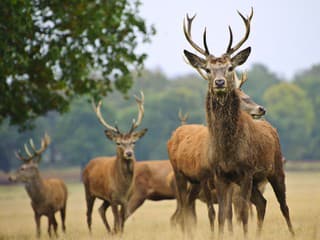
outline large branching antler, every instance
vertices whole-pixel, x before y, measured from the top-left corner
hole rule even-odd
[[[21,151],[15,152],[16,157],[26,163],[30,162],[32,160],[36,157],[40,157],[38,159],[39,162],[41,154],[45,151],[49,144],[50,144],[51,140],[48,134],[46,132],[44,136],[41,140],[41,147],[38,149],[37,150],[32,139],[29,140],[29,143],[32,149],[32,154],[27,145],[28,144],[24,144],[24,149],[27,156],[28,157],[21,156],[23,155],[19,152]]]
[[[199,46],[192,40],[191,33],[192,22],[194,19],[196,15],[192,16],[194,17],[189,17],[188,14],[186,16],[186,21],[185,20],[183,23],[183,28],[185,36],[187,40],[193,48],[203,55],[206,56],[210,55],[210,53],[207,45],[206,38],[206,28],[204,31],[203,36],[203,40],[204,48],[206,49],[203,49]],[[187,27],[185,22],[186,23],[187,20]]]
[[[137,96],[134,96],[136,100],[138,107],[139,112],[138,113],[138,118],[137,120],[133,119],[132,126],[130,130],[130,133],[134,131],[141,123],[142,119],[144,115],[144,95],[142,91],[140,91],[141,96],[140,100]]]
[[[250,33],[250,26],[251,20],[253,16],[253,9],[251,6],[251,12],[248,18],[245,18],[238,10],[238,13],[244,22],[246,28],[246,32],[244,36],[239,42],[239,43],[232,47],[233,39],[233,35],[231,27],[229,25],[229,31],[230,37],[227,49],[226,54],[230,56],[231,55],[240,48],[243,44],[248,38]]]
[[[94,102],[95,101],[92,101],[92,105],[94,110],[96,114],[98,119],[103,126],[112,131],[119,133],[119,129],[116,127],[114,127],[108,124],[104,119],[101,114],[101,110],[102,100],[99,101],[97,107]]]

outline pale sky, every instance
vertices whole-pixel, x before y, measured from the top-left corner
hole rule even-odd
[[[194,72],[192,68],[185,63],[182,56],[183,49],[193,50],[184,37],[182,27],[183,19],[188,12],[189,15],[198,14],[193,22],[192,35],[195,41],[202,46],[202,34],[205,26],[207,29],[207,40],[210,52],[219,57],[226,49],[229,39],[228,25],[231,25],[234,35],[234,43],[238,42],[245,32],[245,26],[237,11],[238,10],[246,16],[250,13],[251,5],[255,11],[251,24],[251,32],[249,38],[241,49],[251,45],[252,51],[246,63],[237,69],[242,70],[249,69],[252,64],[261,63],[267,66],[269,70],[284,78],[289,79],[297,72],[309,68],[314,64],[320,63],[320,0],[272,0],[258,1],[249,0],[243,1],[219,0],[185,0],[181,1],[171,0],[154,1],[150,0],[142,0],[140,15],[150,24],[154,24],[157,30],[157,35],[152,38],[152,44],[142,44],[138,49],[147,53],[149,57],[145,63],[146,69],[160,69],[170,77],[172,77]]]

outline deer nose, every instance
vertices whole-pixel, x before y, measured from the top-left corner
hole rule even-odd
[[[216,86],[219,87],[223,87],[225,84],[225,80],[223,79],[216,79],[215,82]]]
[[[262,106],[259,106],[259,111],[263,114],[267,113],[266,112],[266,109]]]
[[[129,152],[126,152],[126,156],[128,157],[132,157],[132,155],[133,155],[131,151],[127,151]]]

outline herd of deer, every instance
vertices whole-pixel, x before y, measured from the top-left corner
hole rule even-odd
[[[167,143],[169,160],[147,161],[136,161],[134,154],[134,144],[145,135],[148,129],[136,130],[141,123],[144,113],[144,96],[141,91],[141,98],[136,97],[139,111],[137,121],[133,120],[130,131],[125,133],[107,123],[101,115],[101,101],[93,107],[99,121],[106,129],[104,135],[116,144],[116,157],[98,157],[89,161],[82,174],[87,208],[87,223],[91,232],[93,206],[96,198],[103,200],[99,212],[107,231],[114,234],[123,232],[125,220],[147,200],[177,199],[177,207],[171,218],[171,225],[180,225],[183,232],[191,233],[196,221],[195,200],[199,199],[207,204],[210,225],[213,232],[215,216],[214,203],[218,203],[218,231],[221,239],[223,235],[226,218],[231,232],[232,230],[232,203],[238,219],[242,223],[244,235],[248,232],[248,213],[251,202],[257,209],[258,235],[261,231],[266,209],[266,200],[263,196],[263,189],[267,182],[271,184],[290,232],[294,235],[286,199],[285,176],[279,138],[276,130],[265,120],[256,119],[265,114],[265,109],[254,101],[239,88],[248,79],[244,73],[239,80],[234,69],[246,61],[251,51],[249,47],[232,56],[248,38],[250,31],[250,24],[253,14],[252,8],[251,13],[247,18],[239,13],[246,26],[245,36],[234,47],[231,27],[229,27],[230,39],[226,52],[219,58],[210,53],[206,41],[206,30],[203,34],[204,50],[193,41],[191,35],[192,18],[187,15],[183,25],[185,37],[192,47],[204,57],[200,57],[186,50],[184,54],[189,64],[208,82],[208,86],[205,106],[207,125],[186,124],[186,117],[180,111],[181,126],[176,129]],[[10,181],[24,181],[34,211],[38,237],[40,234],[40,215],[46,215],[49,220],[48,232],[51,237],[51,225],[57,236],[57,223],[54,212],[61,211],[62,229],[65,230],[65,216],[67,197],[67,189],[63,181],[56,179],[41,179],[37,165],[42,153],[50,142],[50,138],[45,134],[38,151],[30,139],[31,150],[25,145],[26,158],[19,152],[16,156],[24,162],[16,173],[9,177]],[[112,230],[106,218],[106,209],[111,206],[114,218],[114,225]]]

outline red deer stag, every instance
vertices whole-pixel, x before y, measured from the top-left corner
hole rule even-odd
[[[132,193],[135,163],[134,148],[135,143],[146,133],[147,129],[145,129],[138,131],[134,131],[141,123],[144,113],[144,96],[141,91],[141,99],[135,97],[139,108],[139,112],[137,121],[133,121],[131,129],[128,133],[121,133],[119,129],[108,124],[103,118],[100,110],[102,102],[101,100],[96,107],[94,105],[94,109],[101,124],[106,127],[105,134],[107,138],[116,143],[116,156],[112,157],[98,157],[91,160],[84,169],[82,176],[83,184],[84,184],[87,207],[87,222],[90,232],[92,220],[91,217],[95,199],[99,197],[103,202],[99,209],[99,213],[106,228],[110,234],[111,230],[106,217],[106,210],[111,205],[114,218],[114,233],[123,232],[125,218],[129,199]],[[120,209],[118,209],[118,205],[120,205]]]
[[[36,225],[37,237],[40,237],[40,219],[42,215],[48,216],[48,233],[51,238],[51,227],[53,226],[55,235],[57,236],[57,222],[55,216],[55,212],[60,211],[62,223],[62,229],[65,233],[65,221],[67,197],[67,190],[66,186],[62,180],[54,178],[47,179],[43,179],[40,174],[38,167],[38,163],[41,159],[41,155],[50,143],[50,138],[46,133],[41,142],[41,146],[37,151],[32,140],[30,140],[30,145],[32,149],[32,154],[27,145],[24,146],[27,157],[22,156],[19,151],[16,155],[23,163],[16,173],[9,177],[9,181],[16,181],[25,183],[25,187],[28,194],[31,199],[31,205],[33,209]]]
[[[135,178],[133,192],[128,204],[127,218],[135,212],[146,200],[150,200],[154,201],[176,199],[175,181],[173,171],[171,164],[168,160],[154,160],[150,161],[138,161],[135,165]],[[240,92],[241,98],[241,108],[246,111],[250,114],[255,118],[263,116],[265,113],[265,109],[261,106],[257,104],[247,95],[242,91]],[[182,125],[186,124],[186,121],[188,117],[188,114],[183,114],[179,111],[178,115]],[[243,74],[242,78],[238,80],[238,86],[240,89],[241,86],[247,78],[247,75]],[[215,204],[216,202],[217,204],[214,189],[212,192]],[[200,198],[204,201],[203,193]],[[175,224],[174,217],[172,223]]]
[[[195,218],[195,208],[194,199],[198,198],[202,201],[207,203],[208,210],[208,214],[210,222],[211,230],[213,229],[215,214],[213,210],[213,203],[217,203],[216,191],[213,185],[212,180],[204,180],[200,175],[191,185],[195,190],[194,197],[190,198],[189,201],[185,202],[185,209],[190,209],[186,212],[189,212],[189,218]],[[241,91],[241,87],[247,79],[247,74],[243,73],[240,80],[235,72],[234,73],[236,90],[239,95],[240,99],[240,108],[244,111],[251,115],[253,119],[258,119],[265,115],[266,111],[264,107],[255,103],[248,95]],[[178,199],[177,204],[177,208],[175,212],[171,218],[171,224],[174,225],[181,220],[182,212],[186,210],[180,208],[180,202]],[[229,230],[232,231],[232,217],[231,196],[236,195],[236,198],[238,194],[233,194],[233,189],[231,189],[229,193],[230,195],[230,199],[228,211],[228,218]],[[199,184],[197,184],[198,180],[205,184],[200,192],[198,197],[197,196],[196,191],[200,191],[199,187],[201,188]],[[203,125],[196,125],[186,125],[185,129],[189,126],[192,128],[198,127],[203,129]],[[210,169],[206,169],[206,164],[200,167],[204,169],[201,171],[210,171]],[[171,179],[173,185],[175,184],[175,180]],[[174,174],[172,173],[170,178],[174,178]],[[209,197],[206,201],[205,196]],[[191,220],[195,223],[195,219]],[[206,160],[201,161],[206,163]],[[188,189],[190,196],[190,188],[189,191]],[[206,183],[204,182],[209,181]],[[212,193],[209,195],[207,194]]]
[[[186,201],[186,186],[187,180],[195,181],[203,178],[214,177],[214,184],[216,188],[219,206],[218,220],[219,224],[219,236],[222,237],[227,210],[228,200],[228,193],[233,183],[238,184],[240,188],[241,201],[240,212],[244,232],[246,236],[248,228],[248,205],[250,200],[256,205],[258,218],[258,230],[260,234],[265,213],[266,201],[258,189],[259,183],[267,179],[272,186],[280,206],[281,211],[287,223],[290,232],[294,235],[289,213],[289,209],[286,202],[285,177],[278,134],[274,128],[266,121],[256,121],[248,114],[240,109],[239,93],[236,89],[234,74],[235,68],[245,62],[250,54],[251,48],[249,47],[232,56],[243,44],[247,40],[250,30],[250,22],[253,15],[253,10],[248,18],[239,13],[246,26],[246,33],[239,43],[232,47],[232,32],[229,26],[230,38],[226,53],[219,57],[210,54],[206,41],[206,30],[203,35],[204,49],[200,47],[192,40],[190,31],[193,18],[187,17],[188,27],[184,26],[185,36],[192,47],[206,58],[202,58],[184,49],[184,54],[190,63],[208,83],[205,109],[208,128],[196,126],[194,128],[182,126],[175,131],[168,143],[169,156],[174,169],[178,192],[178,199],[182,204]]]

